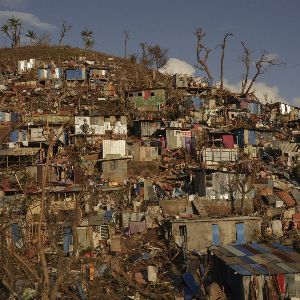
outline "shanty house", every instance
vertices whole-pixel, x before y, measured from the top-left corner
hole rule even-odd
[[[133,123],[133,131],[134,135],[141,138],[146,137],[150,137],[152,136],[159,131],[163,127],[163,123],[162,120],[143,120],[139,119],[141,120],[135,120]]]
[[[109,117],[101,116],[75,116],[75,134],[78,135],[84,134],[87,135],[104,135],[108,132],[112,132],[115,135],[127,135],[127,120],[126,116],[116,117],[118,116],[107,116]]]
[[[110,182],[116,182],[119,184],[123,184],[125,179],[127,178],[127,170],[128,158],[126,157],[122,158],[119,154],[107,154],[105,160],[102,160],[102,167],[103,177],[110,180]]]
[[[229,299],[235,299],[244,300],[250,299],[265,300],[270,299],[271,294],[273,299],[299,299],[300,291],[300,254],[287,247],[277,243],[268,244],[266,243],[250,243],[242,245],[238,244],[212,247],[210,250],[212,261],[212,265],[210,273],[211,280],[216,282],[223,287]]]
[[[87,75],[86,68],[77,68],[71,69],[65,69],[65,80],[68,81],[77,81],[81,82],[86,81],[87,77]]]
[[[38,71],[38,81],[40,82],[44,82],[47,80],[57,80],[61,78],[62,76],[62,70],[61,68],[57,68],[41,67],[42,68],[38,68],[37,73]]]
[[[262,219],[260,217],[240,216],[238,217],[230,217],[215,219],[206,218],[188,219],[178,219],[170,220],[165,223],[166,229],[166,238],[169,239],[173,238],[175,240],[176,244],[182,247],[184,246],[187,251],[196,251],[205,252],[211,245],[225,245],[234,243],[243,244],[252,241],[256,236],[260,236]]]
[[[134,160],[137,161],[151,161],[159,158],[161,154],[162,146],[162,142],[159,140],[142,140],[132,144],[131,151]]]
[[[36,59],[31,59],[27,60],[22,60],[18,61],[18,71],[19,73],[26,72],[28,70],[35,68],[40,62]]]
[[[111,69],[109,68],[91,67],[88,72],[89,76],[89,78],[90,82],[97,83],[108,82],[109,78],[109,74]]]
[[[188,77],[187,75],[175,74],[174,74],[172,78],[172,84],[174,88],[181,89],[181,88],[184,89],[188,88]]]
[[[26,147],[24,148],[0,149],[0,167],[4,169],[7,168],[23,168],[29,166],[35,165],[39,158],[40,149],[38,148],[32,148]]]
[[[251,145],[256,146],[260,144],[264,143],[268,141],[271,141],[274,134],[271,130],[267,131],[255,129],[240,128],[233,131],[235,133],[237,137],[237,141],[238,145],[242,148],[246,145]]]
[[[157,89],[153,89],[137,90],[127,91],[127,96],[131,104],[135,106],[135,109],[136,107],[138,111],[143,111],[156,112],[160,111],[161,106],[164,104],[166,95],[165,94],[165,89],[161,88]]]
[[[205,148],[203,152],[202,153],[202,160],[206,165],[207,166],[212,166],[217,165],[221,163],[232,162],[234,162],[238,160],[238,156],[239,150],[234,148],[229,149],[225,148]]]
[[[103,159],[98,160],[102,162],[102,169],[103,175],[105,179],[109,179],[113,182],[114,181],[118,183],[123,184],[125,179],[127,178],[127,166],[128,160],[130,160],[132,156],[127,155],[127,149],[125,140],[103,140],[102,149],[103,154],[102,155]]]
[[[189,151],[191,150],[192,136],[191,130],[187,129],[177,128],[169,128],[167,129],[166,130],[166,145],[168,149],[172,149],[183,148],[187,149]]]

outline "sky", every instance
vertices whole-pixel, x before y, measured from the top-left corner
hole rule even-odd
[[[257,95],[262,98],[265,93],[270,100],[277,98],[285,100],[292,104],[300,106],[300,37],[299,33],[300,23],[299,13],[300,9],[300,0],[187,0],[183,1],[175,0],[80,0],[0,0],[0,22],[1,26],[12,15],[20,17],[23,21],[23,34],[29,29],[34,30],[39,33],[51,33],[52,43],[57,43],[59,29],[63,20],[67,20],[72,26],[72,30],[65,39],[65,43],[73,46],[82,47],[80,32],[87,27],[94,32],[96,41],[95,50],[118,56],[124,56],[124,43],[123,34],[124,30],[129,30],[128,53],[139,53],[139,42],[146,42],[151,45],[159,44],[163,48],[169,49],[168,55],[171,59],[168,65],[171,69],[186,71],[200,76],[204,74],[194,69],[196,62],[196,39],[194,33],[197,27],[202,27],[206,33],[205,42],[208,47],[213,49],[208,61],[216,83],[219,79],[220,69],[220,44],[225,33],[230,32],[235,35],[228,39],[226,51],[224,76],[227,86],[234,90],[239,90],[243,73],[241,39],[250,48],[254,61],[264,50],[277,57],[285,64],[270,69],[260,78],[254,88]],[[0,45],[4,47],[4,38],[0,36]]]

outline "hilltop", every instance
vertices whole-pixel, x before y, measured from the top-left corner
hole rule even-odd
[[[75,48],[67,46],[23,46],[25,47],[11,48],[0,48],[0,55],[1,59],[0,64],[0,70],[6,70],[13,71],[17,69],[18,60],[26,60],[32,58],[40,60],[46,63],[54,62],[55,64],[59,65],[72,60],[76,60],[80,57],[84,57],[88,60],[94,61],[102,65],[106,65],[114,63],[116,79],[122,82],[123,80],[129,89],[132,86],[139,88],[149,87],[150,85],[155,86],[163,86],[167,84],[168,78],[162,74],[149,69],[138,63],[132,62],[128,59],[121,58],[116,56],[95,51],[89,51],[79,48]]]

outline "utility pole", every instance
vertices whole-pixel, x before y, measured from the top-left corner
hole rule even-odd
[[[126,60],[127,56],[127,45],[129,38],[129,31],[125,30],[124,33],[124,57]]]

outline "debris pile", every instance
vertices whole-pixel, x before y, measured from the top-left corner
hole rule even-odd
[[[297,253],[300,249],[300,177],[299,172],[300,108],[279,102],[266,104],[252,94],[241,95],[216,87],[204,79],[161,75],[125,60],[92,53],[83,58],[81,51],[71,54],[70,48],[38,48],[41,54],[33,58],[26,47],[16,55],[16,48],[2,54],[0,84],[0,162],[1,274],[0,297],[23,299],[99,299],[148,299],[222,299],[239,294],[242,288],[247,290],[247,299],[256,299],[264,287],[271,294],[282,298],[283,292],[293,297],[300,297],[296,282],[300,272]],[[219,272],[220,268],[233,276],[240,276],[243,286],[234,285]],[[258,282],[264,276],[265,287]],[[270,252],[270,258],[263,255]]]

